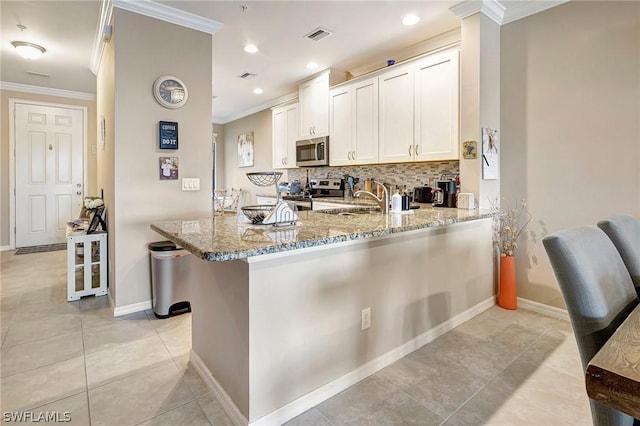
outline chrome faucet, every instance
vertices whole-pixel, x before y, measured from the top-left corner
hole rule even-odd
[[[386,187],[382,183],[375,181],[372,182],[379,186],[383,188],[383,194],[382,198],[378,198],[376,195],[371,192],[363,190],[358,191],[353,194],[354,197],[359,197],[364,194],[366,194],[375,199],[381,209],[383,214],[389,214],[389,206],[390,202],[389,193]]]

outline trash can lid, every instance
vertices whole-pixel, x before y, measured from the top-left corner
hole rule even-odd
[[[150,251],[170,251],[179,250],[182,248],[178,248],[175,243],[174,243],[170,241],[161,241],[157,242],[153,242],[148,244],[148,247]]]

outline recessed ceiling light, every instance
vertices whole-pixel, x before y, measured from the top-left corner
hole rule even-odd
[[[314,62],[311,62],[307,63],[306,67],[309,69],[316,69],[318,68],[318,64]]]
[[[254,94],[262,94],[263,92],[264,91],[260,88],[255,88],[253,91]]]
[[[47,50],[43,47],[32,43],[21,41],[15,41],[10,43],[15,47],[17,51],[22,57],[26,59],[30,59],[34,60],[40,58],[45,51]]]
[[[409,14],[405,16],[402,21],[403,25],[408,26],[414,25],[416,24],[420,21],[419,17],[414,14]]]
[[[248,44],[244,46],[244,51],[248,53],[254,53],[258,52],[258,48],[254,45],[252,44]]]

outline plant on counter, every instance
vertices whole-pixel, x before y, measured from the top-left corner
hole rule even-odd
[[[499,212],[494,223],[493,242],[498,249],[501,257],[514,256],[515,250],[518,246],[517,242],[520,235],[524,232],[529,233],[527,227],[531,221],[532,217],[527,208],[526,200],[522,199],[515,207],[507,210],[500,210],[494,203],[492,210]]]

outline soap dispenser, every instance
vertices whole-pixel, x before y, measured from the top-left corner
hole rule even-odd
[[[397,213],[401,212],[402,208],[402,197],[399,192],[399,189],[396,189],[396,191],[392,197],[392,209],[391,209],[393,213]]]

